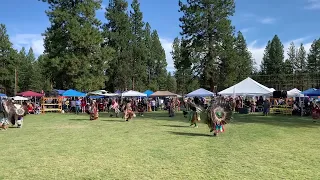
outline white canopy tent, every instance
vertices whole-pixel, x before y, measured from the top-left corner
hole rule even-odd
[[[244,80],[224,90],[219,92],[218,94],[226,96],[267,96],[269,95],[274,91],[269,88],[255,81],[249,77]]]
[[[293,89],[289,91],[287,91],[287,96],[290,97],[302,97],[305,95],[301,94],[301,91],[296,88]]]
[[[14,96],[16,97],[11,97],[11,99],[13,99],[15,101],[25,101],[29,100],[29,98],[18,96]]]
[[[110,97],[119,96],[119,94],[113,93],[109,93],[108,91],[102,90],[98,90],[96,91],[90,92],[86,95],[102,96]]]
[[[131,91],[129,91],[122,93],[122,97],[147,97],[147,94],[142,93],[135,91],[129,90]]]

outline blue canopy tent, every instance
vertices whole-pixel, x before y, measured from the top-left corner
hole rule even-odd
[[[194,91],[193,91],[186,95],[186,97],[210,97],[215,95],[214,93],[209,91],[202,88],[201,88],[199,89],[198,89]]]
[[[66,91],[62,94],[62,96],[71,97],[85,97],[86,95],[87,94],[71,89],[70,89]]]
[[[57,91],[59,95],[63,95],[64,92],[66,92],[66,90],[57,90]]]
[[[318,90],[314,90],[306,93],[303,95],[310,96],[320,96],[320,89],[316,89]]]
[[[5,94],[1,94],[0,92],[0,99],[4,98],[8,98],[7,97]]]
[[[317,89],[313,88],[309,88],[311,89],[306,90],[300,93],[303,94],[306,96],[317,96],[315,95],[309,95],[311,94],[315,94],[313,92],[317,91]]]
[[[150,90],[146,90],[146,91],[142,93],[147,94],[147,98],[148,97],[152,94],[154,93],[154,92]]]

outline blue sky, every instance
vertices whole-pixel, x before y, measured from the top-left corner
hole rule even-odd
[[[244,34],[247,41],[248,47],[257,63],[260,64],[266,42],[271,39],[277,33],[287,50],[289,43],[293,41],[297,44],[304,43],[307,50],[309,49],[312,41],[320,36],[320,24],[318,18],[320,15],[320,0],[236,0],[236,12],[234,17],[232,17],[233,23],[237,30],[241,30]],[[20,49],[23,47],[27,48],[32,47],[37,55],[43,53],[43,41],[41,35],[50,24],[45,13],[47,7],[46,3],[36,0],[0,0],[0,23],[4,23],[7,27],[10,38],[15,48]],[[141,9],[144,14],[144,20],[150,23],[153,29],[157,29],[163,46],[166,52],[168,64],[168,70],[173,70],[173,63],[170,54],[172,42],[175,37],[179,35],[180,29],[178,20],[181,15],[178,11],[178,0],[140,0],[141,5]],[[104,10],[97,11],[97,17],[104,22]],[[103,5],[106,6],[108,1],[104,0]],[[131,0],[127,1],[131,4]]]

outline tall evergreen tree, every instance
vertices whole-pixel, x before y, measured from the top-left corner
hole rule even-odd
[[[156,82],[157,86],[160,90],[162,89],[166,89],[166,79],[167,75],[166,66],[167,68],[166,56],[165,52],[161,44],[158,34],[156,30],[153,30],[152,34],[151,35],[152,43],[151,56],[154,60],[154,72],[152,73],[152,77],[155,82]]]
[[[261,68],[263,76],[264,75],[266,75],[266,78],[270,80],[274,80],[275,84],[277,85],[276,89],[281,89],[283,88],[283,84],[285,80],[284,78],[285,72],[283,71],[284,63],[284,48],[282,43],[277,35],[275,35],[271,42],[269,40],[265,50]],[[266,85],[271,86],[270,84],[266,84]]]
[[[152,84],[152,72],[154,72],[154,59],[152,57],[152,52],[151,54],[152,48],[152,44],[151,31],[151,27],[149,23],[147,22],[145,26],[144,32],[145,34],[144,38],[145,44],[145,53],[147,69],[148,83],[147,82],[149,90],[150,89],[152,89],[151,87],[155,86],[153,85]],[[154,90],[156,90],[155,88]]]
[[[318,39],[313,41],[307,59],[307,68],[309,75],[310,80],[311,78],[311,84],[313,87],[317,87],[320,86],[319,75],[320,77],[320,38]]]
[[[37,60],[35,65],[36,65],[41,75],[40,79],[42,83],[41,90],[47,91],[51,91],[53,89],[54,79],[55,75],[56,77],[56,72],[53,71],[57,69],[58,69],[58,61],[55,59],[51,59],[45,54],[41,55],[40,55]]]
[[[110,0],[109,5],[106,9],[105,17],[108,21],[103,27],[103,32],[106,44],[105,45],[112,47],[115,51],[115,55],[114,59],[110,62],[110,69],[108,69],[107,75],[109,76],[109,80],[107,83],[107,90],[114,91],[119,89],[124,90],[130,88],[131,80],[131,73],[130,68],[132,64],[127,62],[132,62],[132,34],[131,30],[129,17],[127,13],[128,3],[124,0]]]
[[[173,42],[171,54],[174,62],[174,66],[176,70],[174,74],[176,80],[177,88],[177,93],[185,94],[193,90],[198,88],[198,83],[196,83],[197,79],[195,79],[194,80],[191,66],[192,64],[189,52],[187,48],[187,46],[184,40],[180,40],[179,38],[175,38]]]
[[[8,96],[9,95],[14,95],[15,83],[15,71],[17,63],[18,56],[17,52],[13,48],[12,44],[9,39],[6,28],[4,24],[0,24],[0,86],[4,88]]]
[[[234,77],[228,78],[223,78],[223,80],[216,79],[218,77],[222,77],[222,74],[228,74],[230,68],[222,66],[224,65],[233,66],[233,63],[228,65],[227,61],[231,62],[231,58],[227,57],[230,56],[224,51],[227,49],[233,50],[233,48],[226,47],[229,45],[223,43],[228,43],[232,41],[230,37],[233,35],[233,28],[229,17],[233,15],[235,10],[235,5],[234,0],[220,0],[212,1],[194,0],[192,1],[187,1],[185,4],[179,1],[180,11],[184,14],[180,19],[182,31],[181,33],[192,49],[192,54],[198,58],[198,62],[192,63],[197,66],[197,72],[200,74],[202,85],[207,88],[214,89],[215,84],[220,83],[223,87],[235,79]],[[229,53],[233,56],[235,53]],[[220,75],[216,73],[220,71]]]
[[[304,48],[304,46],[301,42],[299,49],[297,50],[296,57],[294,65],[295,73],[295,77],[297,78],[298,82],[299,83],[295,86],[298,88],[303,90],[304,89],[308,88],[308,76],[306,75],[307,71],[306,70],[307,64],[306,60],[307,58],[307,54]]]
[[[132,11],[131,9],[130,14],[131,30],[133,35],[132,46],[133,44],[132,51],[132,60],[131,64],[132,72],[131,71],[132,88],[134,91],[135,87],[140,91],[143,91],[145,88],[145,86],[147,78],[147,74],[145,71],[147,67],[146,58],[146,48],[144,40],[144,29],[143,15],[141,11],[140,10],[140,4],[137,0],[133,0],[131,5]]]
[[[244,38],[242,33],[239,31],[237,35],[235,43],[235,47],[237,55],[237,59],[236,72],[236,78],[237,82],[239,82],[251,75],[253,71],[253,61],[251,53],[248,49],[247,46],[245,38]]]
[[[167,84],[166,90],[170,91],[171,92],[176,92],[177,88],[177,85],[176,80],[173,75],[169,72],[168,71],[166,82],[166,86]]]
[[[34,76],[33,65],[35,61],[35,56],[31,47],[26,55],[26,52],[24,47],[20,50],[19,55],[19,63],[18,74],[17,72],[19,91],[35,90],[30,87],[34,85],[34,83],[39,83],[39,81],[36,82],[36,80]]]
[[[306,63],[307,54],[305,50],[304,46],[301,42],[301,44],[298,50],[297,49],[296,62],[293,64],[295,64],[295,68],[298,72],[302,72],[302,73],[306,71],[307,61]]]
[[[104,86],[105,78],[104,72],[107,63],[102,54],[109,54],[109,49],[102,49],[101,46],[103,39],[99,30],[101,23],[95,16],[96,10],[100,9],[101,5],[101,0],[84,0],[80,1],[50,0],[42,0],[48,3],[50,9],[46,12],[52,25],[44,33],[45,38],[44,40],[45,52],[48,56],[48,58],[58,64],[52,68],[55,72],[53,78],[56,88],[75,88],[81,90],[89,90],[100,89]]]
[[[288,68],[286,73],[294,73],[292,72],[296,71],[296,63],[295,65],[297,57],[295,56],[297,56],[297,52],[294,42],[291,42],[287,52],[288,58],[285,62],[286,66],[286,68]]]
[[[262,60],[260,67],[261,76],[262,75],[268,75],[266,74],[270,72],[267,72],[267,71],[270,65],[269,65],[271,60],[270,59],[269,54],[271,45],[271,41],[268,41],[268,42],[265,48]]]

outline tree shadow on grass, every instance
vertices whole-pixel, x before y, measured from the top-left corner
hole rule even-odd
[[[167,127],[180,128],[190,128],[190,126],[176,125],[159,125],[162,126]]]
[[[90,119],[89,118],[85,119],[79,118],[71,118],[73,119],[69,119],[67,120],[76,121],[90,121]]]
[[[175,132],[169,131],[170,134],[178,135],[183,136],[187,136],[196,137],[194,136],[201,137],[212,137],[212,135],[206,134],[194,133],[180,132]]]
[[[117,122],[122,123],[126,122],[126,121],[122,119],[121,121],[121,119],[117,120],[113,119],[104,119],[100,121],[111,122]]]
[[[252,124],[262,124],[278,126],[293,127],[303,127],[318,128],[320,127],[320,123],[315,123],[311,117],[303,117],[287,115],[274,115],[264,116],[260,114],[245,114],[247,115],[241,114],[236,114],[235,113],[233,121],[229,124],[241,124],[245,123]]]

